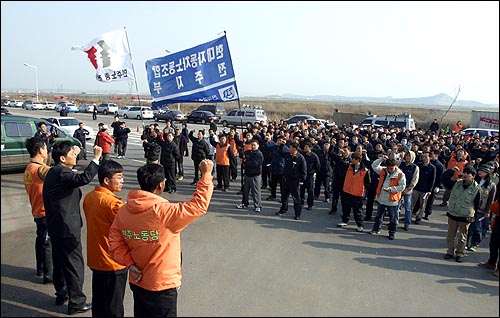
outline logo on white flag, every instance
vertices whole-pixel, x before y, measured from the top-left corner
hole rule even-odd
[[[126,39],[125,29],[118,30],[105,33],[95,38],[85,45],[72,47],[73,50],[81,50],[86,53],[90,62],[96,71],[96,80],[103,82],[108,82],[124,80],[133,80],[134,76],[132,63]]]

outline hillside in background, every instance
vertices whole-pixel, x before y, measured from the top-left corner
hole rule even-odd
[[[369,103],[377,103],[400,104],[416,105],[437,106],[449,106],[453,100],[453,98],[446,94],[442,93],[433,96],[412,98],[392,98],[391,96],[383,97],[350,97],[331,95],[319,95],[309,96],[289,94],[281,95],[270,95],[264,97],[266,98],[281,99],[314,100],[319,101],[342,102]],[[483,108],[487,109],[490,108],[498,109],[499,105],[497,104],[486,104],[476,101],[460,100],[460,99],[455,102],[454,107]]]

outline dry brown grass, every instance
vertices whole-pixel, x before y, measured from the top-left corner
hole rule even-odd
[[[393,104],[388,104],[337,102],[293,100],[283,99],[244,98],[239,102],[229,102],[223,104],[227,111],[237,108],[246,104],[253,105],[261,105],[266,112],[269,121],[278,121],[292,116],[298,114],[309,114],[319,118],[337,122],[339,124],[352,122],[357,124],[361,115],[370,112],[379,116],[409,112],[417,123],[417,127],[428,128],[434,118],[440,119],[446,112],[449,106],[433,106]],[[97,103],[114,102],[120,106],[127,105],[138,104],[138,101],[131,102],[130,95],[122,95],[122,100],[114,100],[112,95],[66,94],[68,100],[74,100],[79,105],[82,103]],[[452,107],[442,122],[442,127],[449,125],[452,127],[458,120],[462,121],[465,127],[470,125],[471,109]],[[187,113],[198,107],[201,103],[180,103],[180,110]],[[40,100],[47,100],[52,101],[55,94],[40,94]],[[21,94],[8,94],[10,99],[34,99],[31,97],[21,97]],[[151,96],[141,96],[142,101],[149,100]],[[334,112],[337,108],[338,112]]]

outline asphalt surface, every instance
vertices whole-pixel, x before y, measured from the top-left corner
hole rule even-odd
[[[257,214],[250,210],[239,210],[235,207],[240,202],[239,179],[230,186],[230,192],[215,191],[208,212],[186,228],[182,234],[183,266],[183,283],[178,295],[178,316],[298,316],[303,317],[336,316],[386,316],[499,317],[499,282],[493,271],[480,268],[477,263],[487,260],[489,237],[485,238],[476,252],[467,252],[464,263],[443,259],[446,249],[447,220],[444,207],[435,206],[430,220],[412,226],[409,232],[404,232],[400,223],[395,241],[388,240],[386,224],[378,237],[367,234],[374,222],[365,222],[365,233],[358,233],[352,217],[347,228],[336,228],[341,214],[328,215],[330,205],[320,200],[311,211],[304,210],[300,221],[293,220],[293,206],[290,198],[289,215],[281,217],[273,215],[279,208],[279,202],[263,201],[263,213]],[[43,285],[41,278],[36,277],[34,247],[36,225],[31,217],[29,201],[22,182],[22,171],[1,171],[1,316],[27,317],[66,316],[67,306],[55,306],[54,288],[51,284]],[[129,190],[138,188],[134,173],[144,162],[140,141],[135,141],[139,134],[135,130],[131,135],[126,159],[116,159],[125,167],[125,187],[119,194],[125,199]],[[193,175],[192,160],[185,158],[185,180],[178,182],[178,193],[162,195],[175,203],[191,198],[195,187],[189,185]],[[111,123],[113,116],[100,116],[95,123],[86,115],[75,115],[97,129],[97,122]],[[125,316],[133,316],[133,297],[127,286],[125,300]],[[91,302],[91,271],[86,268],[84,290]],[[96,177],[91,184],[82,188],[84,196],[98,183]],[[84,224],[82,241],[86,260],[86,225]],[[135,127],[141,121],[127,120],[128,126]],[[80,161],[77,168],[82,169],[89,161]],[[269,195],[269,190],[262,190],[263,199]],[[91,317],[90,311],[77,316]],[[439,194],[435,204],[442,202]]]

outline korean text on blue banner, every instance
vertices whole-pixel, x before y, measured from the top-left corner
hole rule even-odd
[[[212,41],[176,53],[146,61],[146,68],[150,92],[154,101],[185,102],[227,102],[239,99],[231,58],[226,37],[225,35]]]

